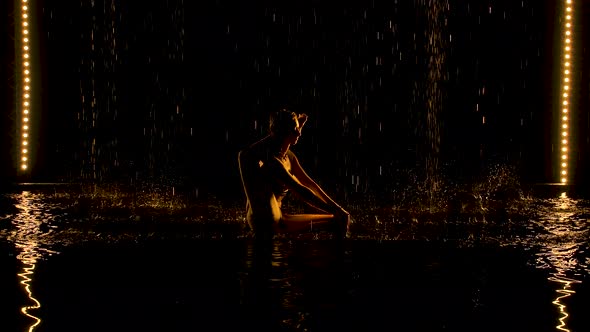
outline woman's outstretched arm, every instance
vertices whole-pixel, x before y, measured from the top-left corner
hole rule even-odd
[[[313,189],[303,184],[285,168],[282,162],[275,158],[271,158],[265,165],[275,179],[284,185],[296,195],[309,204],[319,209],[328,213],[334,213],[334,208],[330,201],[325,200],[322,196],[317,194]]]
[[[348,215],[349,213],[345,210],[323,191],[323,189],[312,179],[307,174],[303,169],[294,153],[290,153],[289,156],[291,163],[291,171],[294,177],[305,186],[309,188],[318,196],[323,200],[327,202],[331,207],[330,213],[337,213],[344,214]]]

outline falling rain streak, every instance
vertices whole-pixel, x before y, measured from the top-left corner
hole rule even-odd
[[[115,78],[121,64],[120,47],[117,43],[118,30],[121,19],[115,0],[99,3],[92,1],[80,1],[81,13],[84,17],[80,32],[80,41],[84,48],[80,60],[79,68],[80,76],[80,109],[77,117],[80,136],[80,144],[78,158],[80,165],[80,178],[90,180],[100,180],[110,168],[117,165],[117,138],[108,130],[113,128],[118,119],[119,108],[117,82]]]
[[[419,116],[419,124],[415,127],[424,134],[424,149],[420,149],[420,154],[424,159],[423,163],[426,169],[426,184],[432,196],[439,191],[439,166],[441,135],[441,125],[439,121],[444,106],[444,98],[445,94],[444,87],[448,78],[446,74],[446,53],[448,49],[447,45],[450,38],[446,27],[451,5],[447,1],[429,0],[422,0],[418,2],[417,12],[426,14],[426,19],[424,35],[425,40],[424,44],[425,52],[424,58],[426,73],[424,81],[415,82],[413,91],[418,108],[423,110],[423,115]],[[430,197],[431,204],[434,197]]]
[[[297,148],[303,161],[318,178],[331,182],[338,195],[347,196],[376,191],[393,196],[400,186],[427,188],[430,196],[444,191],[446,176],[464,177],[468,181],[496,163],[513,165],[525,161],[542,159],[541,146],[528,141],[539,122],[546,103],[538,95],[542,87],[536,73],[541,71],[544,56],[550,53],[543,49],[541,6],[527,1],[483,4],[477,1],[376,1],[354,7],[315,4],[309,6],[255,5],[245,8],[222,2],[209,6],[178,0],[150,2],[136,8],[121,0],[80,1],[77,8],[54,2],[46,23],[52,41],[64,34],[62,22],[73,31],[62,38],[67,60],[51,54],[65,70],[75,61],[77,105],[55,115],[64,122],[71,122],[63,136],[76,137],[66,144],[54,135],[60,158],[67,162],[67,170],[55,167],[67,179],[134,181],[145,179],[188,183],[220,191],[239,183],[234,157],[238,150],[266,133],[268,112],[286,106],[311,115]],[[70,98],[64,76],[64,89],[53,92],[66,101]],[[518,49],[514,53],[501,52],[505,45]],[[50,103],[49,109],[59,109],[61,105]],[[451,164],[454,174],[446,174]]]
[[[81,25],[79,38],[82,48],[79,67],[80,107],[77,118],[80,145],[75,158],[79,164],[79,174],[72,173],[73,177],[89,180],[119,180],[122,173],[132,180],[141,174],[146,177],[161,175],[161,171],[173,168],[174,156],[182,142],[183,135],[192,135],[192,129],[183,129],[185,92],[184,82],[179,79],[184,59],[184,1],[155,3],[133,12],[123,3],[117,0],[80,1]],[[170,15],[158,15],[165,12]]]

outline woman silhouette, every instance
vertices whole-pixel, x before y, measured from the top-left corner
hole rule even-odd
[[[301,131],[308,118],[306,114],[298,114],[284,109],[271,115],[270,122],[270,134],[257,142],[239,152],[238,159],[242,182],[247,200],[246,208],[247,212],[246,218],[257,237],[264,236],[270,236],[278,231],[297,231],[308,230],[312,227],[331,228],[344,235],[347,231],[350,220],[350,214],[329,197],[304,171],[294,153],[290,150],[291,146],[296,144],[301,135]],[[290,191],[308,204],[324,212],[320,214],[286,214],[281,211],[281,205],[283,198]]]

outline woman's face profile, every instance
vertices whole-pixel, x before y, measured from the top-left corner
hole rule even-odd
[[[308,116],[303,113],[298,115],[291,112],[290,114],[291,116],[287,119],[282,120],[282,125],[277,125],[274,132],[273,132],[271,128],[271,133],[273,133],[283,142],[291,145],[295,145],[302,133],[302,129],[308,118]]]
[[[294,122],[295,122],[295,126],[292,132],[289,136],[290,144],[293,145],[297,144],[298,140],[301,135],[301,131],[303,126],[304,125],[300,124],[299,119],[296,118]]]
[[[302,134],[302,129],[306,122],[308,118],[309,117],[305,114],[303,113],[298,115],[295,119],[295,128],[293,134],[293,140],[291,144],[293,144],[293,145],[297,143],[299,138]]]

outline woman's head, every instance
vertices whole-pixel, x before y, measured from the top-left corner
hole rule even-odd
[[[286,109],[282,109],[275,113],[271,114],[270,121],[270,134],[281,139],[285,139],[289,140],[291,144],[296,144],[298,139],[301,135],[301,130],[307,120],[307,114],[297,114]]]

